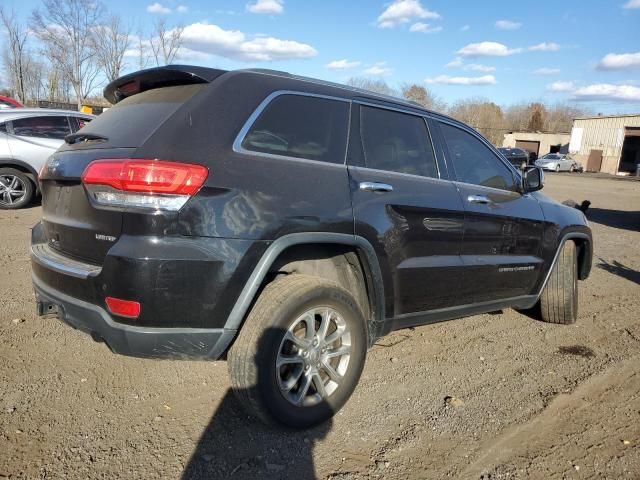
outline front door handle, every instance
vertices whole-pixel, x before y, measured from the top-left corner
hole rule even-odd
[[[376,182],[360,182],[359,185],[359,189],[363,191],[378,192],[389,192],[393,191],[393,187],[388,184]]]
[[[469,195],[467,198],[468,202],[471,203],[484,204],[488,204],[493,203],[487,196],[483,195]]]

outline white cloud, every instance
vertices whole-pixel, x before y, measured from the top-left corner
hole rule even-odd
[[[462,32],[465,32],[469,30],[470,30],[471,27],[469,25],[465,25],[460,28],[461,33]]]
[[[544,42],[533,46],[531,46],[527,49],[530,51],[558,51],[561,47],[557,44],[552,42],[548,43]]]
[[[627,102],[640,102],[640,88],[630,85],[598,84],[594,84],[578,88],[574,90],[571,97],[576,100],[583,101],[604,101]]]
[[[597,66],[597,70],[627,70],[640,68],[640,51],[635,53],[616,54],[612,53],[608,54],[601,60]]]
[[[284,0],[256,0],[255,2],[247,4],[246,7],[247,11],[257,14],[271,14],[273,15],[282,14],[284,10]]]
[[[160,3],[156,2],[155,3],[148,5],[146,9],[148,13],[163,14],[167,14],[171,13],[171,9],[160,4]]]
[[[343,59],[341,60],[337,60],[327,63],[325,67],[330,70],[346,70],[350,69],[355,68],[361,65],[361,62],[357,61],[350,61],[347,59]]]
[[[176,10],[177,12],[182,13],[187,13],[189,9],[188,8],[187,6],[183,5],[179,5]]]
[[[495,27],[502,30],[515,30],[519,29],[522,25],[522,23],[509,20],[499,20],[495,22]]]
[[[238,30],[225,30],[216,25],[198,22],[185,27],[182,36],[184,48],[190,51],[199,52],[203,54],[214,55],[241,61],[267,61],[297,58],[308,58],[317,55],[317,51],[310,45],[290,40],[283,40],[272,37],[255,35],[250,38],[244,33]]]
[[[393,68],[387,67],[387,62],[378,62],[365,69],[364,72],[365,74],[375,76],[388,76],[393,72]]]
[[[402,24],[408,23],[416,19],[439,19],[440,15],[423,7],[419,0],[394,0],[380,15],[377,20],[377,26],[381,28],[393,28]]]
[[[622,6],[624,7],[622,8],[629,9],[640,9],[640,0],[630,0]]]
[[[495,77],[492,75],[488,75],[477,77],[454,77],[446,75],[441,75],[434,78],[428,78],[424,81],[429,84],[454,85],[474,86],[485,85],[492,85],[497,83]]]
[[[462,68],[463,70],[485,72],[492,72],[496,70],[496,67],[479,64],[469,64],[465,65],[461,57],[457,57],[445,65],[445,68]]]
[[[557,81],[547,85],[547,90],[554,92],[569,92],[574,90],[575,86],[574,82],[570,81]]]
[[[421,22],[418,22],[410,26],[409,32],[432,33],[438,33],[444,29],[440,26],[433,26],[429,24]]]
[[[472,43],[467,45],[456,52],[458,55],[468,57],[495,56],[506,56],[521,52],[523,50],[519,48],[514,49],[510,49],[505,45],[497,42],[485,41],[478,43]]]
[[[554,75],[559,74],[561,70],[557,68],[553,68],[543,67],[537,69],[533,71],[533,74],[538,75],[544,76],[547,75]]]

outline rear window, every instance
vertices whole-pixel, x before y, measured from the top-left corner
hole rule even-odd
[[[307,159],[335,163],[344,163],[349,113],[349,102],[299,95],[281,95],[271,101],[250,128],[242,142],[242,148],[249,151],[275,155]]]
[[[190,85],[160,88],[146,91],[123,100],[83,126],[83,133],[99,135],[108,139],[107,141],[95,144],[91,142],[74,144],[74,148],[98,148],[127,147],[137,147],[143,144],[150,135],[185,103],[204,88],[207,84]]]

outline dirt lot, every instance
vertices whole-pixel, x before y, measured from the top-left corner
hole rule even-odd
[[[551,326],[512,310],[398,332],[379,341],[369,353],[363,377],[353,397],[332,423],[308,432],[283,432],[269,429],[245,416],[231,398],[225,363],[143,360],[112,355],[105,346],[55,320],[35,317],[27,249],[30,227],[41,215],[38,207],[16,212],[0,212],[0,448],[0,478],[330,478],[583,478],[640,479],[640,182],[549,174],[544,192],[557,199],[591,200],[590,220],[595,239],[594,267],[590,279],[580,283],[580,315],[576,326]]]

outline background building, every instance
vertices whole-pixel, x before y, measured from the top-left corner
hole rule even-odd
[[[542,156],[548,153],[568,153],[570,137],[570,133],[533,132],[523,132],[515,131],[504,134],[503,147],[520,148],[535,154],[535,158]]]
[[[635,174],[637,166],[640,162],[640,114],[627,115],[601,116],[578,118],[574,119],[569,148],[572,157],[581,162],[587,171],[603,172],[613,174]]]

